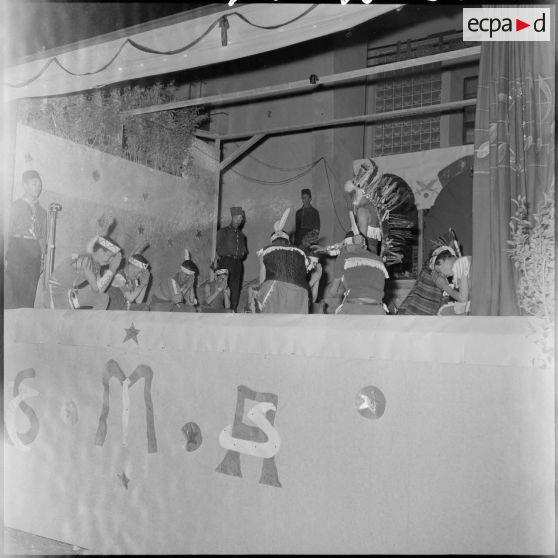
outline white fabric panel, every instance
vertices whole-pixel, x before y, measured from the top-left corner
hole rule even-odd
[[[127,44],[113,63],[105,70],[97,74],[85,76],[72,76],[53,63],[35,82],[23,87],[11,87],[6,85],[23,83],[38,73],[50,58],[45,58],[6,69],[4,75],[4,100],[8,101],[15,98],[44,96],[69,93],[104,86],[109,84],[142,77],[169,73],[236,59],[288,46],[347,29],[397,8],[400,4],[382,5],[345,4],[319,5],[307,15],[294,22],[273,30],[259,29],[230,14],[239,13],[255,24],[263,26],[272,26],[287,22],[303,13],[312,4],[238,4],[225,11],[139,33],[128,38],[144,46],[161,51],[178,49],[197,39],[220,17],[229,15],[228,46],[221,46],[221,28],[217,25],[197,44],[183,53],[165,56],[143,52]],[[115,54],[126,38],[120,38],[62,54],[57,57],[62,65],[75,73],[83,73],[95,71],[104,66]]]
[[[532,322],[521,318],[173,315],[169,313],[11,310],[5,313],[5,354],[4,519],[6,526],[83,547],[91,554],[476,554],[552,555],[554,551],[554,370],[523,364],[534,354],[525,336]],[[199,427],[199,444],[188,450],[186,425]],[[244,433],[231,428],[240,421],[249,427]]]
[[[124,329],[133,321],[142,331],[142,348],[150,350],[174,350],[252,354],[310,356],[364,360],[370,359],[420,362],[459,363],[498,366],[534,366],[542,356],[532,332],[539,330],[540,320],[524,317],[456,317],[328,315],[200,314],[125,312],[79,312],[60,310],[34,310],[31,315],[25,309],[6,313],[5,342],[73,345],[101,348],[121,346]],[[94,328],[96,333],[92,336],[89,328]]]

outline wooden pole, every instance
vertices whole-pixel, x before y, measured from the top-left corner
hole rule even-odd
[[[431,55],[357,70],[323,76],[319,76],[318,82],[313,84],[307,79],[276,85],[192,99],[178,101],[123,111],[122,115],[129,116],[202,105],[219,105],[263,98],[273,96],[284,95],[320,89],[327,85],[329,86],[363,78],[377,76],[389,72],[435,63],[441,63],[446,66],[458,64],[477,59],[480,55],[480,45],[468,48]]]
[[[424,210],[420,209],[422,210],[418,210],[418,250],[417,256],[418,260],[417,264],[417,270],[419,274],[422,267],[424,257],[423,255],[424,249],[423,245],[424,239]]]
[[[215,141],[215,149],[218,165],[216,170],[215,199],[215,216],[213,232],[211,254],[214,259],[216,252],[217,232],[219,224],[220,208],[220,200],[221,178],[222,173],[221,166],[221,153],[222,147],[220,138]]]
[[[225,169],[233,163],[243,154],[250,149],[263,138],[265,137],[265,134],[261,133],[255,135],[243,144],[230,155],[222,161],[220,163],[219,168],[222,173]]]
[[[439,104],[400,110],[334,119],[324,121],[298,125],[273,128],[265,130],[254,130],[221,135],[220,140],[225,141],[236,140],[261,134],[270,135],[293,133],[299,133],[304,131],[337,126],[342,126],[359,124],[363,122],[376,122],[388,120],[408,118],[412,116],[420,116],[432,114],[438,114],[460,110],[467,106],[476,105],[476,98]]]

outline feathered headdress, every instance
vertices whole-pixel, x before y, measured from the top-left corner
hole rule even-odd
[[[132,254],[128,259],[128,262],[142,269],[149,269],[149,264],[141,261],[142,260],[137,259],[137,256],[142,256],[142,254],[149,246],[149,242],[144,242],[139,244],[133,249]]]
[[[461,257],[461,251],[454,229],[450,228],[447,234],[436,239],[437,240],[432,241],[435,247],[429,259],[429,267],[433,269],[436,258],[441,253],[448,250],[454,257]]]
[[[290,208],[287,208],[280,219],[274,223],[274,232],[271,236],[271,240],[272,242],[279,238],[282,238],[288,241],[290,236],[283,230],[290,212]]]
[[[185,248],[184,251],[184,260],[181,265],[181,270],[185,273],[189,275],[193,275],[197,272],[195,271],[196,267],[191,260],[189,250]]]
[[[394,176],[381,174],[377,166],[372,159],[367,159],[355,173],[354,184],[363,191],[361,204],[368,202],[372,204],[377,213],[380,231],[377,232],[373,230],[369,236],[377,239],[379,235],[382,242],[381,255],[387,266],[402,262],[404,249],[412,235],[411,230],[414,224],[407,216],[407,209],[410,205],[414,205],[414,198],[412,192],[409,188],[401,188]]]
[[[95,236],[91,239],[87,245],[87,251],[91,253],[96,243],[98,243],[106,249],[116,255],[121,249],[108,238],[108,236],[113,229],[116,223],[114,216],[102,214],[97,220],[96,224],[97,232]]]

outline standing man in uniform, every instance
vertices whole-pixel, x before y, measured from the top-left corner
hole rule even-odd
[[[12,204],[5,270],[6,287],[5,308],[34,308],[37,286],[43,264],[46,247],[47,223],[47,212],[39,203],[39,199],[42,189],[42,180],[37,170],[26,170],[22,176],[24,195]]]
[[[243,264],[242,262],[248,253],[246,240],[246,236],[242,233],[241,228],[245,218],[244,210],[240,207],[233,207],[230,209],[231,215],[231,225],[217,231],[216,251],[218,259],[217,266],[221,269],[227,269],[229,273],[230,303],[230,307],[232,311],[236,312],[238,306],[242,284],[243,274]]]
[[[308,233],[312,233],[312,236],[318,239],[320,230],[320,218],[319,211],[311,205],[312,198],[310,189],[305,188],[301,190],[302,207],[296,211],[295,221],[296,227],[295,232],[294,245],[298,247],[301,245],[304,238]]]

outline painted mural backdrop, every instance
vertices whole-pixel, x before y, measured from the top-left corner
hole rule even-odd
[[[215,162],[209,146],[194,138],[195,149],[191,150],[193,162],[190,174],[184,178],[173,176],[51,135],[22,125],[18,125],[13,199],[21,195],[21,175],[24,170],[34,168],[41,174],[43,182],[42,205],[47,208],[51,202],[58,202],[63,206],[57,217],[55,265],[65,257],[83,250],[89,240],[96,232],[96,220],[104,213],[116,217],[116,226],[111,236],[128,252],[145,242],[150,244],[144,254],[152,266],[154,277],[173,273],[183,258],[184,248],[188,248],[193,259],[199,267],[201,277],[207,276],[216,211],[215,180],[214,176]]]

